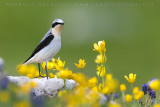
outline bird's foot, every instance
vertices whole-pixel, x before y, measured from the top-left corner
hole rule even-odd
[[[36,77],[37,78],[45,78],[45,76],[38,75],[40,76]]]

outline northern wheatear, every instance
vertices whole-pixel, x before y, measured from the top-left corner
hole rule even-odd
[[[52,24],[52,26],[40,42],[39,44],[32,53],[30,57],[23,63],[25,64],[34,63],[38,63],[39,72],[39,76],[41,76],[40,73],[40,64],[41,62],[45,62],[45,67],[47,78],[48,80],[47,66],[47,62],[53,57],[57,54],[61,47],[61,32],[63,28],[64,24],[63,20],[61,19],[55,19]]]

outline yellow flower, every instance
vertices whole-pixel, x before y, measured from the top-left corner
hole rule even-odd
[[[76,74],[71,75],[73,76],[73,80],[74,80],[81,85],[84,85],[82,86],[87,85],[88,85],[88,82],[84,74],[80,73]]]
[[[149,87],[155,91],[158,91],[160,88],[160,81],[156,79],[157,80],[153,80],[149,83]]]
[[[103,40],[104,41],[99,41],[98,44],[94,43],[94,49],[93,50],[98,52],[101,53],[105,53],[106,52],[105,45],[105,41]]]
[[[97,75],[101,77],[104,76],[105,76],[105,67],[102,66],[104,65],[98,66],[97,64]]]
[[[54,70],[63,70],[65,65],[65,60],[63,63],[60,59],[59,57],[55,65],[55,67],[56,69]]]
[[[102,89],[102,93],[106,95],[108,95],[110,92],[110,88],[109,87],[105,87]]]
[[[93,101],[92,107],[100,107],[100,102],[99,101],[95,101],[94,103]]]
[[[153,107],[160,107],[160,104],[154,104]]]
[[[96,86],[92,88],[92,91],[98,92],[98,88]]]
[[[107,74],[106,77],[105,81],[104,88],[102,88],[102,93],[104,94],[108,94],[112,92],[116,91],[116,90],[118,87],[118,81],[116,79],[112,78],[112,75],[111,74]]]
[[[90,87],[95,87],[97,85],[98,81],[99,80],[95,77],[92,78],[88,80],[89,86]]]
[[[0,102],[6,103],[9,102],[10,98],[10,93],[8,91],[4,90],[5,91],[0,91]]]
[[[55,64],[59,63],[58,62],[58,60],[54,58],[52,58],[52,62]],[[60,59],[60,58],[61,57],[57,58]]]
[[[139,100],[144,96],[144,92],[142,91],[138,91],[138,93],[134,95],[135,100]]]
[[[37,85],[37,83],[33,81],[32,81],[25,83],[21,86],[19,88],[19,92],[23,93],[24,94],[28,94],[31,90],[32,89],[36,87]]]
[[[30,81],[29,84],[31,89],[36,87],[37,85],[37,83],[33,81]]]
[[[118,81],[116,79],[112,78],[112,74],[107,74],[106,77],[105,83],[105,87],[108,87],[110,91],[111,92],[117,91],[116,90],[118,87]]]
[[[43,78],[39,76],[38,79],[39,79]]]
[[[50,75],[50,78],[56,78],[56,75],[53,75],[52,73],[48,74]]]
[[[125,84],[120,84],[120,91],[126,91],[126,87]]]
[[[98,99],[99,97],[99,93],[97,92],[92,92],[89,94],[91,97],[90,101],[91,99],[92,101]]]
[[[78,67],[77,68],[83,69],[86,65],[85,60],[80,59],[79,62],[79,64],[75,64],[77,63],[74,64]]]
[[[20,92],[25,93],[23,94],[28,94],[30,92],[31,88],[30,88],[28,83],[26,83],[21,86],[20,87]]]
[[[15,107],[31,107],[31,105],[29,101],[19,101],[21,102],[17,102],[12,106]]]
[[[48,75],[45,74],[41,74],[41,76],[46,77]]]
[[[32,79],[34,78],[34,74],[27,74],[27,78],[28,76],[31,80]]]
[[[99,91],[101,91],[103,87],[103,84],[99,83],[98,88]]]
[[[57,76],[63,79],[72,79],[73,75],[72,77],[72,71],[67,69],[66,69],[59,71],[57,74]]]
[[[134,83],[136,78],[136,74],[131,73],[130,72],[129,77],[125,76],[126,80],[130,83],[133,84]]]
[[[112,74],[107,74],[106,77],[107,80],[112,80],[113,78],[112,79]]]
[[[18,72],[22,75],[30,74],[34,74],[35,73],[37,69],[35,65],[19,65],[17,68]]]
[[[98,66],[98,64],[96,70],[98,71],[102,71],[104,69],[103,65]]]
[[[121,105],[115,102],[111,101],[108,106],[109,107],[121,107]]]
[[[66,98],[65,96],[66,99],[65,100],[66,104],[65,102],[66,105],[64,106],[69,107],[74,107],[83,106],[90,103],[87,103],[91,100],[89,99],[93,99],[91,98],[95,96],[91,96],[91,93],[88,89],[88,91],[86,89],[84,86],[78,86],[74,89],[73,93],[70,93]],[[87,94],[86,91],[89,92]],[[93,102],[95,101],[93,100],[92,100]]]
[[[35,72],[36,74],[37,69],[35,65],[19,65],[17,69],[20,75],[26,75],[30,78],[32,78],[30,79],[34,78]]]
[[[27,65],[18,65],[17,69],[20,75],[26,75],[28,70],[29,70]]]
[[[112,80],[106,81],[105,86],[109,87],[110,91],[112,92],[116,91],[116,90],[118,87],[118,81],[114,79]]]
[[[132,95],[127,94],[125,97],[126,102],[132,102]]]
[[[34,75],[34,77],[39,77],[39,71],[37,70]],[[40,74],[41,74],[41,73],[40,72]]]
[[[105,62],[106,62],[107,59],[105,55],[99,54],[99,56],[98,54],[95,60],[95,61],[97,64],[101,64]]]
[[[37,69],[35,65],[27,65],[28,69],[27,74],[35,74],[35,73]]]
[[[54,68],[54,63],[52,62],[47,62],[47,70],[50,70]],[[42,63],[42,67],[45,71],[45,62]]]
[[[133,89],[133,93],[136,94],[139,92],[139,88],[138,87],[134,87]]]
[[[63,96],[61,95],[66,94],[66,90],[61,90],[58,92],[58,96]]]

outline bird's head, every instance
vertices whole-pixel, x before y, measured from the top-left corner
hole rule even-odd
[[[55,19],[52,24],[52,33],[56,35],[60,35],[64,25],[64,21],[61,19]]]

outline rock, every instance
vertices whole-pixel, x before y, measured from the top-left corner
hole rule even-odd
[[[76,82],[75,81],[70,79],[71,80],[66,79],[65,83],[66,85],[67,90],[68,89],[72,89],[76,86]]]
[[[75,81],[71,79],[67,79],[66,78],[65,83],[64,85],[64,80],[59,78],[54,78],[46,80],[48,79],[46,78],[42,78],[38,79],[38,78],[31,79],[26,76],[7,76],[7,77],[9,81],[14,83],[18,86],[21,86],[26,83],[32,81],[36,82],[37,84],[36,88],[33,89],[31,93],[32,93],[32,98],[35,99],[40,98],[44,96],[48,96],[52,98],[56,96],[58,93],[58,91],[62,89],[63,90],[64,88],[72,90],[70,89],[72,89],[79,84],[75,82]],[[99,93],[100,95],[100,100],[101,104],[103,104],[107,101],[107,97],[104,95]]]
[[[14,83],[18,85],[18,86],[22,86],[25,83],[32,81],[37,83],[37,87],[32,91],[32,95],[34,95],[34,97],[45,95],[49,96],[50,97],[55,97],[57,95],[58,91],[64,87],[64,80],[59,78],[55,78],[49,79],[47,81],[47,78],[43,78],[37,79],[39,78],[31,79],[26,76],[8,76],[6,77],[10,80],[9,81]],[[75,88],[74,87],[76,84],[77,83],[73,80],[67,80],[66,78],[65,87],[69,89]]]
[[[11,76],[7,76],[7,77],[9,80],[9,81],[14,83],[19,86],[21,86],[25,83],[31,81],[29,80],[31,79],[26,76],[18,76],[20,77],[16,76],[18,77]]]

